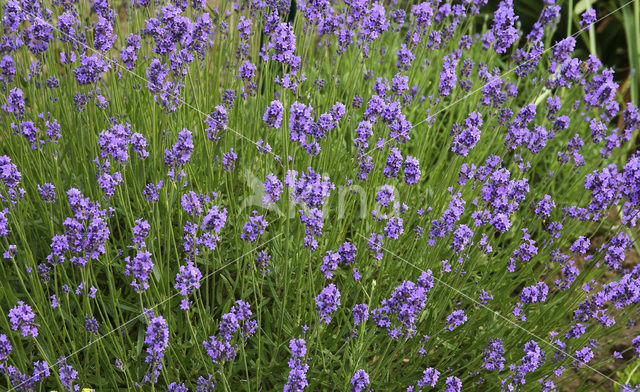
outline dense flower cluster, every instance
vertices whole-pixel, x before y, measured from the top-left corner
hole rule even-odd
[[[326,279],[330,279],[333,278],[333,274],[339,266],[347,266],[354,263],[356,256],[357,248],[349,242],[344,242],[339,248],[337,252],[327,251],[327,254],[323,257],[323,261],[320,270]]]
[[[200,287],[200,281],[202,278],[202,274],[198,268],[191,262],[187,262],[189,264],[180,266],[179,270],[176,276],[174,288],[179,291],[180,294],[185,297]],[[181,308],[188,311],[190,303],[188,299],[184,298],[181,304]]]
[[[74,385],[74,381],[78,379],[78,371],[73,368],[72,366],[67,363],[67,359],[64,357],[60,357],[56,363],[58,364],[58,370],[61,382],[65,389],[69,391],[76,390],[79,388],[78,384]]]
[[[277,201],[278,201],[283,190],[283,185],[276,175],[272,174],[268,174],[264,183],[264,188],[263,205],[268,206]]]
[[[287,382],[284,387],[283,392],[290,392],[303,391],[308,385],[306,374],[309,369],[306,358],[307,354],[306,340],[299,338],[297,339],[291,339],[289,343],[289,347],[291,351],[291,357],[288,363],[290,370]]]
[[[187,175],[182,168],[179,173],[175,173],[176,169],[180,168],[189,162],[194,146],[191,132],[186,128],[179,132],[177,140],[171,149],[165,149],[165,162],[169,167],[169,177],[174,181],[178,181]]]
[[[313,118],[313,108],[309,105],[305,105],[295,101],[290,108],[289,118],[290,140],[294,142],[298,142],[305,150],[310,155],[314,156],[319,154],[321,150],[320,145],[318,140],[326,138],[328,133],[333,129],[337,127],[339,122],[345,114],[345,107],[342,103],[338,102],[327,112],[320,115],[316,122]],[[268,112],[273,109],[270,107],[265,115],[273,116],[275,114]],[[281,112],[278,117],[282,117]]]
[[[412,337],[417,333],[416,324],[418,317],[426,305],[427,298],[427,294],[433,287],[433,278],[431,270],[422,273],[416,282],[406,281],[394,289],[390,297],[382,300],[381,306],[371,310],[371,317],[378,327],[386,328],[390,337],[396,339],[404,335],[408,338]]]
[[[26,304],[22,301],[18,301],[17,305],[9,311],[8,316],[11,326],[14,331],[20,331],[23,337],[38,337],[38,328],[34,321],[35,319],[35,314],[30,306]]]
[[[163,366],[163,359],[165,352],[169,344],[169,330],[166,320],[160,316],[149,319],[144,342],[147,346],[146,350],[147,354],[145,361],[150,366],[144,378],[144,382],[156,383],[161,370]]]
[[[498,339],[492,339],[487,346],[483,353],[483,366],[486,370],[491,371],[501,371],[504,367],[505,358],[503,356],[505,352],[502,340]]]
[[[204,348],[214,363],[220,363],[233,360],[236,356],[240,343],[245,343],[255,332],[257,327],[257,323],[255,319],[251,319],[253,314],[248,303],[238,300],[231,308],[229,312],[224,314],[220,323],[218,336],[210,336],[209,340],[203,342]],[[232,341],[236,341],[241,342],[233,345]]]
[[[129,255],[125,259],[126,264],[125,273],[127,275],[133,276],[132,286],[139,292],[143,291],[149,288],[148,279],[154,265],[153,261],[151,259],[152,254],[146,248],[146,244],[144,240],[150,229],[149,223],[143,219],[138,219],[135,226],[132,229],[134,235],[132,248],[136,249],[136,254],[132,259]]]
[[[22,198],[25,194],[25,190],[19,186],[22,180],[22,174],[19,172],[17,167],[8,156],[2,155],[0,158],[0,179],[4,186],[3,191],[0,195],[0,201],[4,202],[9,200],[14,206],[18,199]],[[4,195],[8,195],[8,198]]]
[[[369,386],[370,382],[368,373],[362,369],[358,369],[355,373],[351,380],[351,392],[362,392],[367,390],[366,388]]]
[[[249,217],[249,221],[245,223],[241,237],[245,242],[255,242],[264,232],[264,231],[268,226],[268,222],[265,220],[263,215],[258,215],[258,211],[253,211],[253,216]]]
[[[63,223],[65,230],[64,234],[53,236],[51,242],[51,252],[47,257],[48,264],[58,265],[69,259],[75,266],[84,267],[91,260],[97,260],[106,250],[106,243],[110,235],[107,219],[113,214],[112,210],[102,209],[100,205],[91,201],[76,188],[72,188],[67,191],[68,202],[74,215],[66,218]]]
[[[331,314],[337,310],[340,305],[340,299],[341,295],[335,284],[332,283],[327,286],[315,297],[316,307],[321,321],[327,324],[331,323]]]
[[[107,0],[6,0],[0,7],[0,114],[5,131],[0,139],[0,248],[5,334],[0,334],[0,375],[8,388],[25,391],[56,389],[76,390],[95,379],[108,391],[136,387],[182,392],[256,385],[293,391],[337,389],[459,392],[463,390],[558,391],[569,366],[582,378],[609,352],[607,336],[620,329],[630,352],[640,356],[640,338],[635,330],[640,304],[640,266],[634,265],[634,235],[640,216],[640,153],[634,150],[640,123],[640,110],[622,94],[635,77],[624,83],[576,37],[557,36],[562,7],[553,0],[544,0],[531,28],[518,17],[520,4],[511,0],[436,0],[407,4],[395,1],[261,0],[208,3],[204,0],[132,0],[116,6]],[[584,31],[594,29],[607,5],[586,9],[581,2],[574,23]],[[626,352],[613,346],[613,360]]]

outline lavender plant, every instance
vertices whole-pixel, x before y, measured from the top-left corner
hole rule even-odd
[[[606,61],[577,50],[574,36],[553,40],[562,4],[546,0],[531,32],[520,28],[517,3],[505,0],[492,9],[485,0],[435,0],[419,3],[352,1],[225,1],[6,0],[0,8],[0,254],[0,388],[11,391],[95,389],[99,390],[240,391],[267,390],[414,391],[527,391],[594,390],[604,383],[629,392],[638,388],[612,379],[604,369],[639,356],[640,267],[635,265],[640,207],[640,155],[636,142],[640,111],[617,94],[620,87]],[[579,33],[598,25],[603,16],[588,8],[581,17]]]

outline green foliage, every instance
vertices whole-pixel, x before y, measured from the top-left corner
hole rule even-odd
[[[375,391],[402,390],[416,382],[428,365],[460,378],[467,389],[483,378],[482,390],[500,390],[500,382],[513,374],[506,368],[502,373],[482,371],[482,353],[491,338],[504,340],[506,364],[520,364],[525,343],[534,339],[551,359],[556,349],[547,342],[552,331],[563,335],[572,323],[572,312],[584,299],[583,284],[604,279],[607,266],[587,264],[568,291],[553,289],[562,265],[548,256],[554,248],[566,251],[579,235],[608,239],[622,230],[616,222],[566,220],[561,237],[552,240],[547,223],[562,220],[561,207],[587,204],[584,175],[604,166],[597,146],[589,144],[581,151],[587,164],[579,170],[556,159],[576,133],[589,140],[589,125],[572,105],[584,95],[582,88],[559,88],[551,93],[540,82],[505,72],[503,79],[516,85],[520,95],[508,98],[508,105],[515,113],[532,102],[539,108],[534,122],[550,129],[554,126],[546,116],[545,99],[553,94],[563,98],[562,112],[571,118],[571,130],[558,132],[541,155],[522,148],[516,154],[505,147],[506,130],[493,109],[480,105],[482,80],[474,76],[470,95],[460,91],[450,97],[438,97],[438,85],[444,56],[457,48],[461,35],[486,32],[490,25],[488,14],[477,15],[440,50],[417,50],[413,68],[404,73],[420,92],[402,111],[414,126],[401,154],[420,157],[421,182],[410,187],[400,178],[389,179],[382,174],[391,144],[378,151],[372,145],[388,132],[382,123],[375,124],[370,147],[375,168],[366,181],[347,182],[358,175],[357,149],[353,144],[354,132],[367,107],[351,108],[355,95],[370,96],[375,80],[362,78],[367,72],[390,79],[397,73],[396,56],[404,35],[388,32],[371,44],[369,58],[353,45],[343,54],[335,57],[335,47],[322,46],[298,13],[293,24],[307,82],[292,92],[277,86],[273,79],[290,70],[284,65],[258,60],[263,37],[256,33],[249,42],[249,56],[256,64],[259,77],[254,95],[237,99],[229,114],[229,127],[217,142],[206,139],[206,115],[222,102],[224,91],[250,89],[236,74],[237,13],[231,13],[228,38],[219,32],[204,57],[189,66],[179,107],[169,115],[146,88],[147,68],[153,57],[149,44],[143,45],[138,64],[132,72],[114,65],[97,85],[110,104],[102,110],[91,102],[79,113],[73,104],[75,93],[87,93],[97,86],[78,86],[70,66],[59,64],[59,52],[74,49],[70,43],[56,42],[48,54],[37,57],[25,50],[17,52],[18,74],[15,85],[24,91],[28,108],[25,118],[35,122],[42,111],[59,121],[63,134],[61,142],[33,150],[25,138],[11,132],[12,115],[0,118],[0,151],[18,165],[26,195],[8,213],[11,236],[0,240],[1,250],[16,244],[19,256],[0,263],[0,331],[7,334],[14,349],[8,362],[28,375],[35,359],[54,364],[61,355],[79,372],[79,385],[104,390],[147,390],[151,385],[138,386],[147,371],[144,310],[151,308],[168,321],[170,336],[157,391],[174,381],[185,382],[193,391],[197,377],[213,373],[219,389],[229,391],[280,390],[287,380],[290,339],[304,336],[308,345],[310,391],[348,390],[355,370],[367,369]],[[430,246],[426,238],[431,221],[439,218],[451,202],[450,185],[460,192],[468,208],[463,218],[471,227],[471,201],[481,196],[481,186],[456,186],[462,164],[474,161],[479,167],[490,155],[498,155],[514,180],[527,179],[530,189],[505,234],[487,230],[494,252],[487,254],[471,245],[461,266],[451,250],[451,233]],[[64,220],[72,214],[65,191],[73,187],[114,213],[108,220],[110,235],[103,255],[82,269],[67,262],[53,268],[49,282],[43,282],[36,272],[51,251],[51,238],[64,231]],[[211,203],[228,209],[228,221],[215,250],[201,250],[194,261],[204,277],[200,288],[190,295],[191,309],[183,312],[174,285],[179,266],[184,265],[184,225],[193,219],[181,208],[181,198],[187,191],[218,195]],[[288,189],[273,209],[252,202],[268,173],[275,173],[282,181],[288,170],[304,171],[308,166],[328,177],[337,185],[326,205],[323,234],[316,252],[303,247],[305,228]],[[360,302],[376,308],[405,280],[416,281],[422,270],[430,269],[438,280],[416,322],[417,337],[394,340],[370,321],[355,328],[350,310]],[[145,136],[150,154],[144,161],[133,157],[121,170],[123,181],[110,198],[98,187],[94,158],[99,155],[99,132],[111,127],[113,118]],[[203,348],[203,341],[218,333],[221,318],[239,299],[249,302],[259,327],[230,363],[214,364]],[[298,144],[289,142],[289,107],[296,100],[312,106],[316,115],[329,111],[337,101],[347,105],[347,114],[321,143],[322,153],[311,158]],[[332,281],[340,288],[342,304],[328,325],[319,320],[314,299],[327,283],[320,270],[325,255],[348,240],[359,248],[355,265],[363,277],[355,281],[350,267],[338,269]],[[366,241],[371,233],[384,233],[385,222],[371,218],[376,193],[383,184],[391,184],[411,210],[403,216],[405,235],[394,241],[385,239],[383,260],[372,259]],[[155,262],[148,290],[136,294],[125,271],[125,257],[133,257],[131,228],[140,217],[152,225],[146,242]],[[193,131],[195,148],[185,169],[187,184],[169,181],[164,157],[183,128]],[[484,121],[479,145],[465,158],[451,153],[451,129],[479,109]],[[37,339],[25,338],[12,330],[6,315],[19,299],[32,306],[40,330]],[[511,314],[523,287],[545,281],[553,291],[546,302],[528,305],[524,322]],[[586,333],[572,342],[574,351],[594,340],[621,335],[628,313],[611,309],[621,322],[605,330],[592,320]],[[523,228],[536,239],[540,253],[509,274],[506,263],[521,242]],[[247,243],[239,237],[254,208],[264,214],[270,226],[256,243]],[[476,44],[466,54],[477,62],[506,71],[512,61]],[[286,111],[282,129],[268,129],[261,118],[278,90]],[[117,23],[118,49],[129,32],[142,30],[151,10],[144,9]],[[550,359],[527,377],[529,391],[541,387],[535,381],[561,366],[570,367],[576,358],[566,357],[555,362]],[[537,220],[529,207],[549,193],[558,205],[548,220]],[[446,315],[463,308],[470,319],[452,332],[445,328]],[[53,205],[39,200],[37,186],[46,182],[54,184],[58,195]],[[255,267],[255,255],[262,249],[271,253],[270,273],[264,276]],[[165,181],[157,203],[148,203],[142,192],[146,184]],[[232,147],[239,157],[235,171],[224,171],[220,160]],[[606,162],[622,164],[632,145],[626,142]],[[99,289],[95,299],[73,293],[81,282]],[[98,335],[85,331],[85,314],[95,317],[100,325]],[[271,154],[259,154],[254,143],[262,138],[274,148]],[[483,288],[495,297],[484,309],[476,301]],[[28,79],[29,64],[41,60],[44,72]],[[45,88],[46,77],[57,76],[61,85],[54,91]],[[546,76],[549,63],[546,54],[534,73]],[[41,389],[63,387],[58,377],[50,377]],[[639,28],[623,13],[625,31]],[[578,372],[589,374],[601,365],[595,361]],[[442,272],[442,260],[449,260],[454,272]],[[425,227],[425,238],[417,239],[412,231]],[[57,295],[60,307],[50,307],[50,296]],[[89,18],[89,5],[81,2],[82,15]],[[553,30],[546,32],[546,48],[552,43]],[[483,233],[479,228],[472,238],[476,246]],[[624,370],[624,374],[638,382],[636,372]],[[429,207],[433,210],[421,217],[416,210]],[[115,369],[116,358],[124,362],[124,370]],[[254,22],[254,31],[262,31],[264,22]],[[2,379],[0,387],[9,388],[9,379]],[[6,103],[8,88],[0,99]],[[220,10],[232,7],[224,1]],[[313,84],[323,78],[324,86]]]

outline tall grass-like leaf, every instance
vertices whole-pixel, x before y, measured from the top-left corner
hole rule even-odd
[[[628,7],[622,8],[623,23],[627,44],[630,71],[629,74],[629,82],[632,100],[634,102],[638,102],[640,95],[640,4],[636,1],[634,1],[633,8]]]

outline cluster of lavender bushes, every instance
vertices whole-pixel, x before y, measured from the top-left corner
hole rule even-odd
[[[521,29],[513,0],[504,0],[493,10],[485,0],[432,0],[420,3],[355,0],[336,1],[236,0],[5,0],[0,9],[0,389],[14,391],[56,390],[267,391],[561,391],[566,384],[592,391],[591,376],[616,385],[601,369],[613,363],[617,366],[640,355],[639,315],[640,268],[624,260],[637,244],[640,203],[640,154],[633,149],[640,118],[637,106],[620,98],[613,72],[594,55],[576,50],[576,38],[552,39],[560,16],[560,4],[546,0],[531,32]],[[599,25],[598,15],[590,8],[581,15],[580,33]],[[616,384],[620,390],[631,391],[636,387]]]

